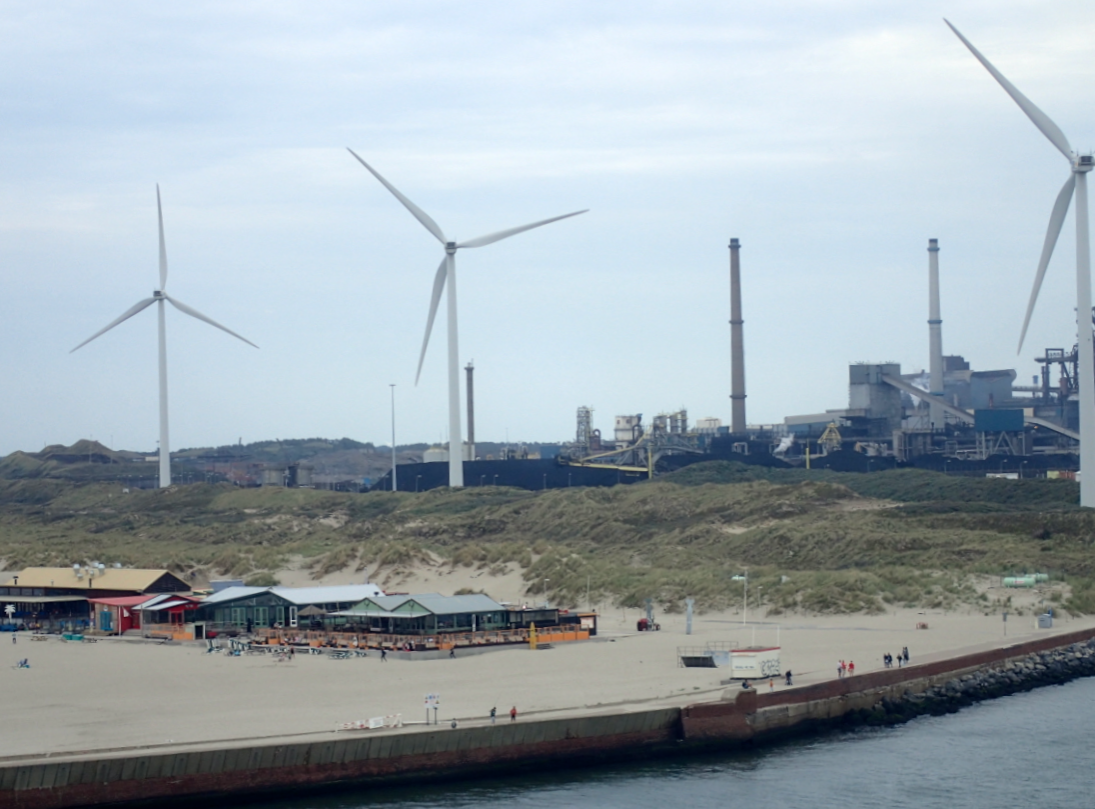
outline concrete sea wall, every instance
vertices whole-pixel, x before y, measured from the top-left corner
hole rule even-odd
[[[507,718],[493,726],[341,737],[333,740],[289,744],[233,745],[175,752],[93,755],[22,762],[0,767],[0,806],[4,809],[56,809],[143,800],[251,793],[348,782],[385,782],[427,773],[436,778],[565,758],[580,763],[610,756],[621,750],[642,751],[676,743],[680,709],[670,708],[605,716],[511,722]]]
[[[209,744],[176,750],[132,751],[58,756],[0,762],[0,809],[67,809],[84,806],[269,792],[357,783],[374,785],[421,778],[465,777],[544,764],[584,765],[612,759],[652,757],[707,747],[753,744],[840,724],[901,721],[921,713],[953,710],[972,701],[1095,673],[1095,630],[1087,630],[898,669],[891,669],[771,693],[730,689],[724,701],[671,708],[515,722],[503,718],[497,725],[394,732],[385,730],[374,736],[347,735],[313,742]]]

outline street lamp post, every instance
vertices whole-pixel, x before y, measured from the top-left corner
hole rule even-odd
[[[747,568],[743,570],[743,574],[733,576],[731,581],[739,581],[743,582],[743,615],[742,626],[746,625],[747,621],[747,600],[748,578],[748,573]]]
[[[415,492],[417,493],[419,490],[419,483],[421,476],[422,475],[416,475],[415,484]]]
[[[493,485],[496,486],[497,486],[497,479],[498,475],[494,473],[493,478]]]
[[[391,422],[392,444],[392,492],[397,491],[396,452],[395,427],[395,416],[394,393],[395,383],[390,383],[391,397]]]

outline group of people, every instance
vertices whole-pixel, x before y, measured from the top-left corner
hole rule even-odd
[[[793,675],[791,670],[787,670],[783,676],[786,685],[791,687]],[[752,687],[748,678],[745,678],[742,682],[742,689],[747,690]],[[774,678],[770,677],[768,683],[769,691],[774,691]]]
[[[838,661],[838,678],[843,678],[846,676],[852,676],[855,672],[855,666],[854,661],[848,661],[847,663],[843,660]]]
[[[495,724],[497,715],[497,707],[491,707],[489,714],[491,724]],[[509,712],[511,721],[516,721],[518,711],[514,705]]]
[[[909,661],[909,652],[907,647],[903,647],[901,651],[897,654],[896,659],[898,667],[902,667],[904,665],[908,665]],[[885,669],[886,668],[893,668],[895,657],[889,653],[885,653],[883,659]]]

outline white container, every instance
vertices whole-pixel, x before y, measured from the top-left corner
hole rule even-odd
[[[748,648],[731,650],[730,657],[731,677],[737,679],[767,679],[783,676],[780,659],[780,647],[752,647]]]
[[[448,452],[446,449],[438,447],[431,447],[430,449],[426,450],[423,456],[423,463],[448,462]]]

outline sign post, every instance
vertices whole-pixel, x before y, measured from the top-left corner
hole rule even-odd
[[[425,696],[426,716],[426,724],[430,725],[429,716],[430,707],[432,707],[434,712],[434,724],[437,725],[437,713],[440,702],[440,697],[438,693],[430,693]]]

